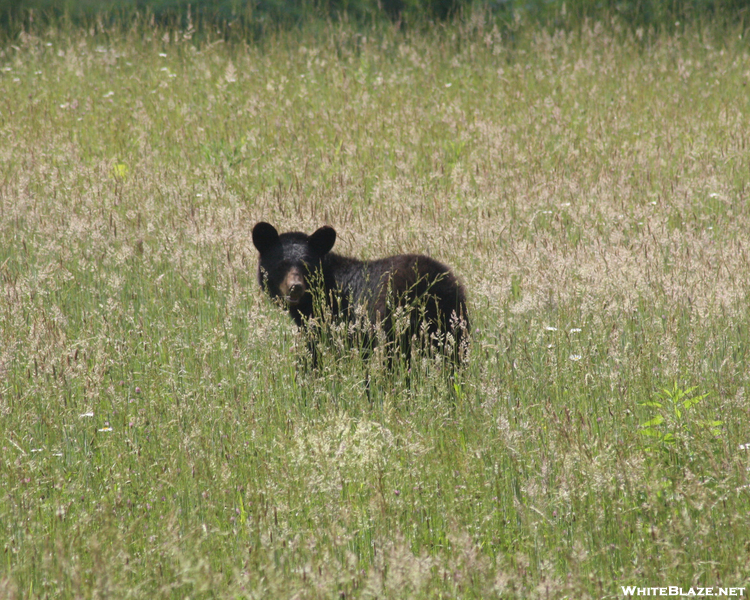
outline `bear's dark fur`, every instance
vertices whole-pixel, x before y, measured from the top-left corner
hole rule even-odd
[[[298,326],[305,327],[314,314],[321,314],[315,310],[314,298],[320,298],[334,319],[352,322],[365,311],[371,325],[381,326],[389,342],[408,357],[413,336],[426,336],[432,345],[458,362],[464,349],[469,325],[464,289],[448,267],[425,255],[403,254],[372,261],[363,261],[330,252],[336,240],[336,230],[325,225],[309,236],[300,232],[279,233],[272,225],[261,221],[253,228],[253,242],[260,254],[258,273],[259,282],[272,298],[282,301]],[[404,312],[408,315],[406,325],[400,317]],[[372,343],[375,337],[369,336],[366,343]]]

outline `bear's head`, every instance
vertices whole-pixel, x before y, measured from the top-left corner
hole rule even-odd
[[[331,227],[325,226],[318,229],[310,236],[300,232],[292,232],[279,234],[273,226],[265,222],[259,222],[254,226],[252,234],[253,242],[260,254],[258,277],[261,286],[267,289],[272,298],[280,298],[291,307],[297,307],[310,289],[310,279],[319,268],[325,255],[332,249],[336,239],[336,231]]]

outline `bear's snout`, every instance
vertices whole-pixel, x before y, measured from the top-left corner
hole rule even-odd
[[[306,290],[305,287],[303,273],[298,269],[293,267],[286,275],[280,287],[281,294],[286,302],[292,306],[296,306],[301,300]]]

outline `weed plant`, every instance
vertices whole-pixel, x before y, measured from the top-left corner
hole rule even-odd
[[[258,45],[192,39],[189,30],[134,27],[128,32],[62,27],[24,33],[0,49],[0,597],[21,598],[622,598],[621,586],[750,586],[749,378],[750,276],[750,53],[742,31],[708,24],[658,33],[591,21],[573,33],[520,30],[511,43],[479,12],[462,24],[409,33],[390,26],[359,34],[345,24],[268,37]],[[368,360],[333,327],[315,370],[305,369],[306,339],[258,287],[251,229],[260,219],[305,232],[328,222],[339,231],[338,251],[369,259],[399,252],[425,252],[450,265],[466,284],[474,332],[468,362],[452,386],[434,359],[416,356],[408,377],[376,350]]]

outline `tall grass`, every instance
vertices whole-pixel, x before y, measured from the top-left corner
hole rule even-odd
[[[263,598],[622,597],[620,586],[748,586],[748,356],[750,53],[740,31],[706,26],[659,34],[592,23],[573,33],[522,30],[511,43],[478,12],[463,24],[411,34],[386,27],[364,35],[344,25],[269,37],[260,45],[227,44],[219,37],[197,42],[185,31],[136,27],[126,34],[65,28],[26,33],[0,50],[0,529],[3,542],[0,597]],[[285,229],[310,231],[327,222],[339,231],[338,251],[368,258],[409,251],[428,253],[451,265],[467,285],[474,331],[470,360],[455,388],[448,388],[439,365],[416,358],[410,381],[334,341],[325,346],[318,371],[303,370],[305,339],[257,287],[251,229],[261,219]]]

